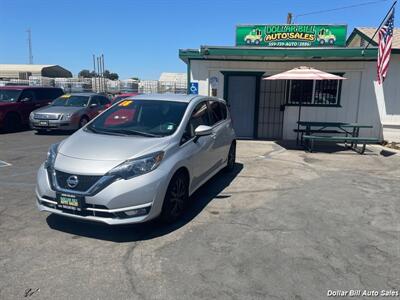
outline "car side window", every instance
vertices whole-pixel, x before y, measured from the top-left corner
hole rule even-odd
[[[99,97],[100,101],[100,105],[103,106],[109,104],[110,104],[110,100],[108,98],[104,97]]]
[[[221,110],[222,118],[223,119],[225,120],[227,117],[227,108],[225,104],[221,102],[219,102],[220,110]]]
[[[198,104],[193,111],[188,123],[185,129],[181,142],[182,144],[194,137],[195,133],[194,135],[195,130],[198,126],[203,125],[209,126],[210,124],[209,115],[208,113],[207,102],[205,101]]]
[[[221,109],[220,102],[218,101],[209,101],[209,108],[211,121],[211,125],[213,125],[224,119],[223,116]]]
[[[59,97],[64,94],[63,90],[59,88],[51,88],[49,92],[50,100],[53,100]]]
[[[36,99],[35,94],[30,90],[25,90],[21,93],[20,100],[26,99],[30,99],[27,101],[35,101]]]
[[[35,89],[34,92],[36,96],[36,101],[41,102],[48,102],[54,100],[54,99],[52,96],[52,89],[41,88],[39,89]]]
[[[94,104],[98,104],[96,105],[99,106],[101,105],[99,99],[99,97],[97,96],[93,96],[92,98],[91,96],[90,105]]]

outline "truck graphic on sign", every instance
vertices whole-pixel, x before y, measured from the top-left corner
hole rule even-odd
[[[331,45],[335,44],[336,40],[336,37],[329,29],[323,28],[319,31],[317,38],[317,40],[321,46],[322,45],[328,44]]]
[[[259,29],[252,29],[250,33],[245,36],[244,40],[246,43],[246,44],[250,45],[252,44],[259,45],[262,40],[262,31]]]

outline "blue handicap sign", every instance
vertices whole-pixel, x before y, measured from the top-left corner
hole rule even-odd
[[[189,93],[192,94],[198,94],[198,82],[191,82],[189,88]]]

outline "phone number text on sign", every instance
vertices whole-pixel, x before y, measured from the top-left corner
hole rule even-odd
[[[310,42],[306,42],[302,41],[301,42],[293,41],[288,41],[282,42],[284,41],[280,41],[276,42],[270,42],[266,45],[268,46],[275,47],[307,47],[311,46],[311,44]]]

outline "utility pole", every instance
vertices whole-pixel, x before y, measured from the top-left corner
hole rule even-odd
[[[97,91],[96,72],[96,61],[94,53],[93,55],[93,64],[94,70],[93,68],[94,74],[94,78],[92,78],[92,85],[94,82],[94,90],[92,86],[92,90],[94,91]]]
[[[28,36],[28,40],[29,54],[29,64],[33,64],[33,61],[32,46],[31,29],[29,29],[31,28],[27,29]]]
[[[287,16],[287,24],[292,24],[292,14],[290,11]]]
[[[105,68],[104,65],[104,54],[102,54],[101,57],[102,67],[102,71],[104,83],[104,92],[107,92],[107,78],[104,77]]]

